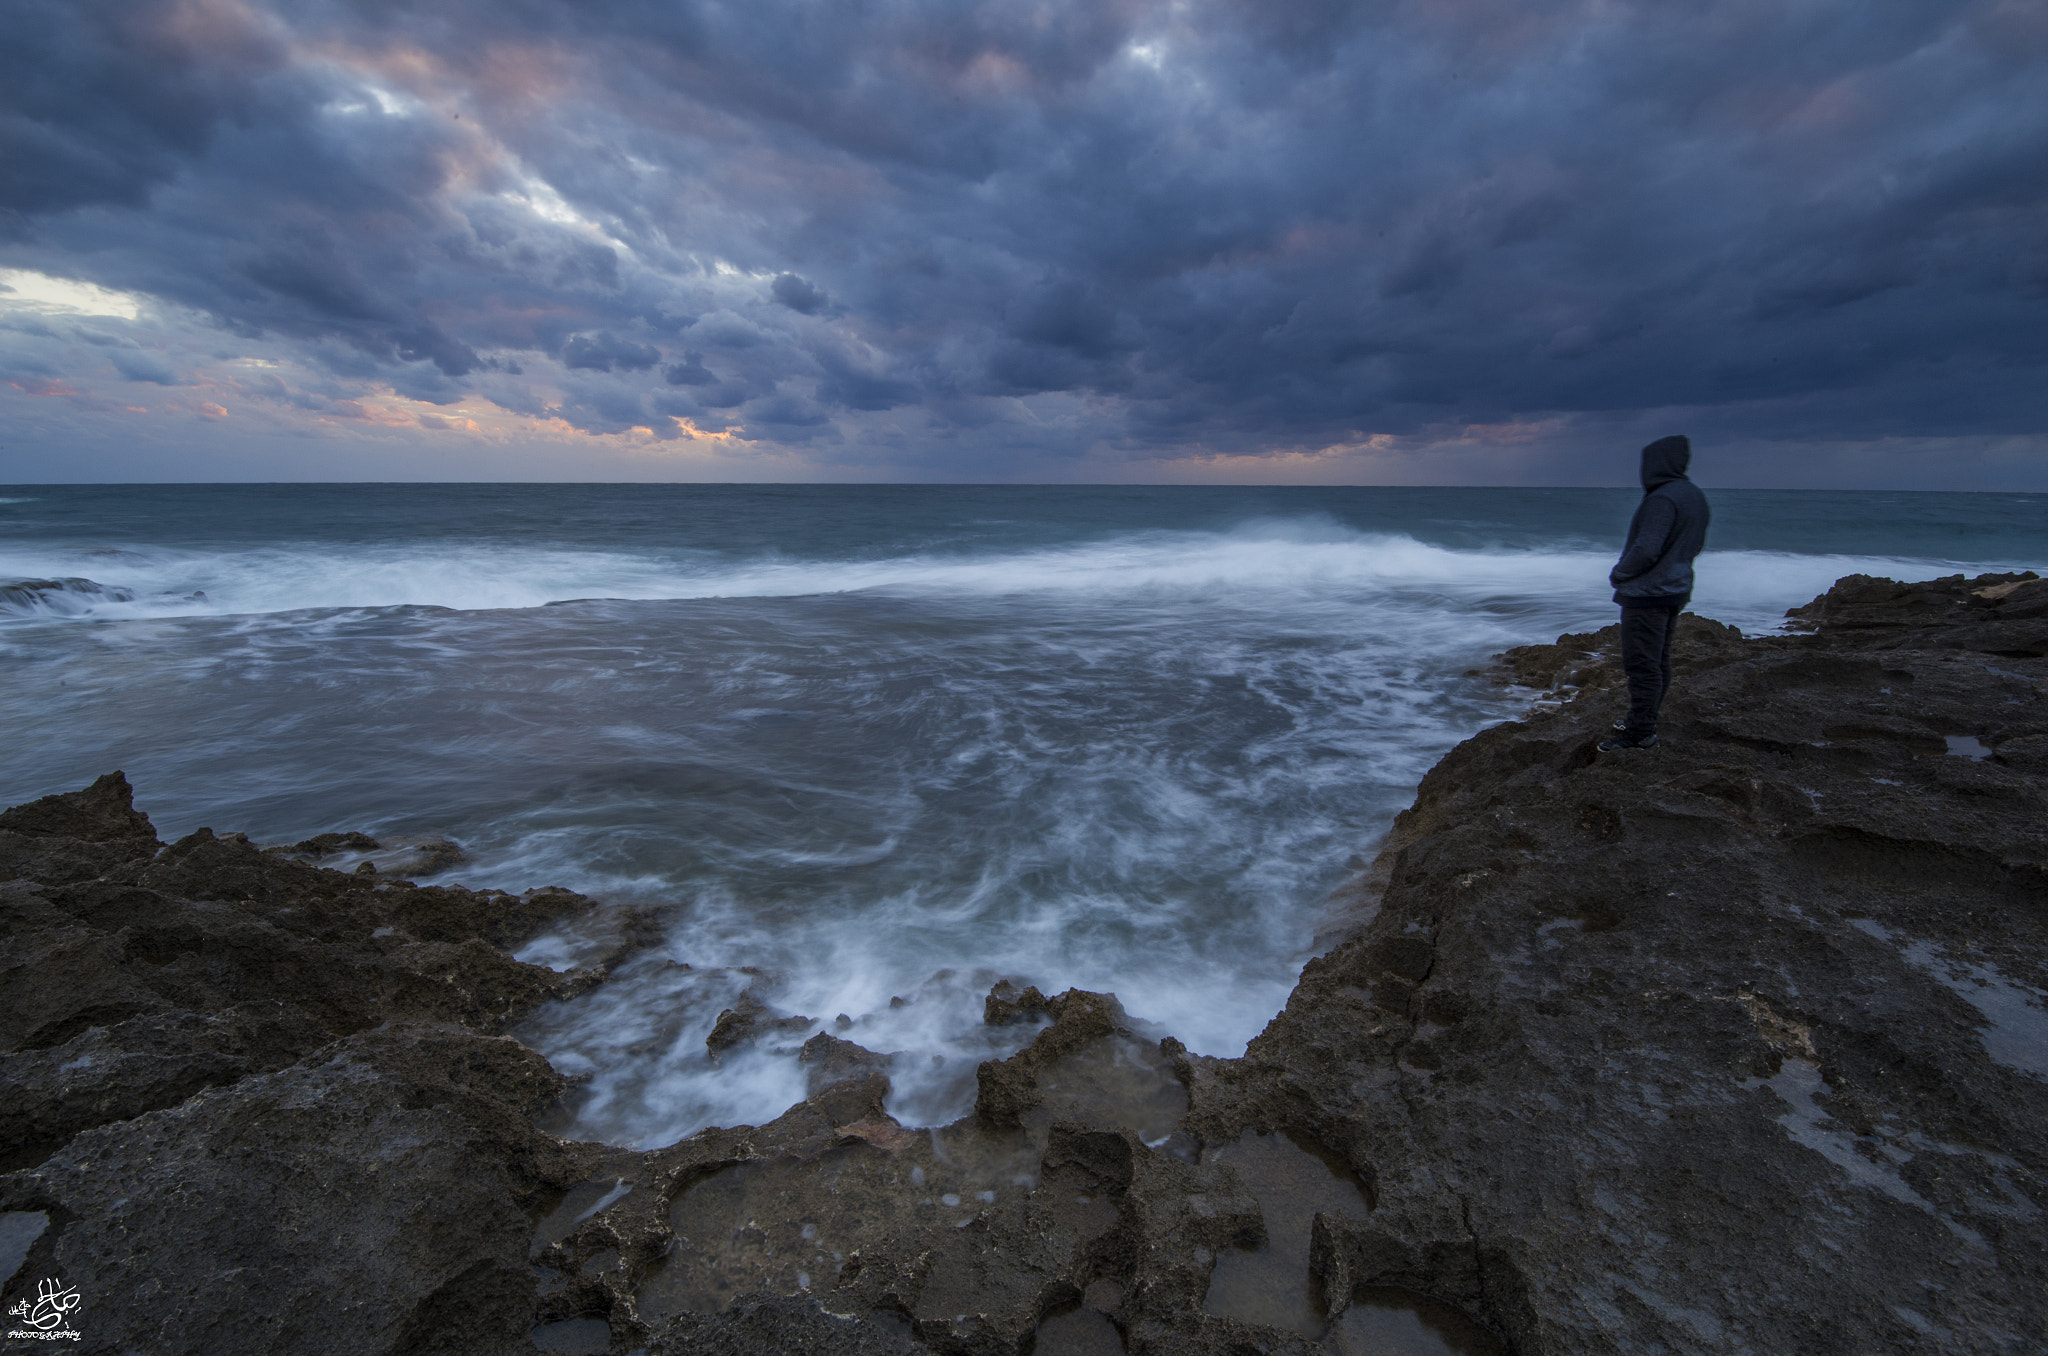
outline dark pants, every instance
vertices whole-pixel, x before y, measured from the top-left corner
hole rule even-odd
[[[1655,732],[1662,700],[1671,683],[1671,646],[1680,609],[1671,607],[1623,607],[1621,611],[1621,655],[1630,701],[1626,722],[1627,734],[1638,739]]]

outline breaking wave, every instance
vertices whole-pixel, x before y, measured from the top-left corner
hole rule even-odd
[[[23,581],[0,597],[0,618],[40,620],[215,616],[406,606],[473,610],[530,608],[579,599],[661,600],[790,597],[856,592],[917,596],[1118,595],[1184,600],[1276,592],[1315,594],[1352,590],[1439,596],[1446,602],[1577,604],[1588,613],[1606,607],[1607,552],[1565,550],[1456,550],[1397,535],[1360,534],[1314,523],[1259,526],[1219,533],[1144,533],[1076,546],[992,555],[903,555],[881,559],[807,559],[770,553],[739,561],[705,552],[586,551],[478,545],[275,546],[212,552],[143,547],[112,552],[30,552],[0,548],[0,576],[91,569],[94,576]],[[1894,557],[1731,551],[1703,556],[1695,609],[1752,630],[1775,625],[1785,608],[1807,601],[1843,574],[1861,572],[1921,579],[1960,568],[1955,562]]]

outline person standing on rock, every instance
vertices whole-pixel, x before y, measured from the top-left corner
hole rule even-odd
[[[1608,577],[1621,610],[1621,652],[1629,699],[1628,716],[1598,748],[1604,752],[1655,746],[1660,706],[1671,682],[1671,649],[1679,614],[1690,602],[1694,581],[1693,561],[1704,545],[1710,516],[1706,496],[1686,475],[1690,460],[1690,442],[1683,434],[1658,439],[1642,449],[1640,478],[1645,494],[1632,519],[1623,553]]]

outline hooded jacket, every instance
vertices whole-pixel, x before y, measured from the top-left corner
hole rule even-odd
[[[1642,449],[1640,475],[1645,494],[1633,517],[1621,557],[1609,574],[1615,601],[1625,606],[1685,606],[1694,587],[1693,561],[1704,546],[1710,516],[1706,496],[1685,475],[1690,459],[1689,440],[1675,435],[1652,443]]]

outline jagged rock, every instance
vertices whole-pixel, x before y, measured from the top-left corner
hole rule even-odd
[[[398,881],[440,874],[470,861],[469,855],[457,842],[442,836],[397,836],[386,843],[359,831],[323,833],[293,844],[275,844],[262,849],[267,854],[321,865],[336,857],[344,859],[336,865],[360,875],[374,875]]]
[[[372,837],[359,831],[323,833],[290,846],[289,851],[318,857],[346,851],[371,852],[380,850],[381,844]]]
[[[1020,991],[1012,981],[1004,980],[994,986],[984,1002],[984,1024],[991,1026],[1005,1026],[1034,1021],[1052,1022],[1054,1014],[1051,1004],[1034,985]]]
[[[1970,578],[1959,575],[1908,584],[1862,575],[1848,576],[1812,602],[1787,612],[1789,628],[1812,632],[1824,642],[1876,649],[1906,648],[1963,649],[2016,658],[2048,656],[2048,583],[2031,571],[2014,574],[1988,574]]]
[[[832,1082],[810,1094],[808,1101],[829,1119],[836,1129],[858,1126],[877,1127],[881,1122],[890,1121],[883,1110],[883,1104],[891,1089],[888,1077],[881,1073],[870,1073]],[[884,1133],[879,1142],[872,1130],[868,1133],[854,1132],[855,1136],[886,1148],[894,1137]]]
[[[976,1113],[986,1125],[997,1128],[1020,1127],[1022,1114],[1039,1103],[1038,1077],[1048,1066],[1088,1044],[1128,1030],[1128,1019],[1114,996],[1071,990],[1051,1000],[1038,996],[1031,1009],[1048,1013],[1055,1019],[1025,1049],[1003,1061],[984,1061],[977,1069]],[[1022,1002],[1037,995],[1036,989],[1028,989]],[[996,1008],[996,993],[991,993],[988,1006]],[[1006,1009],[996,1009],[998,1016],[1008,1017]]]
[[[0,811],[0,830],[33,838],[58,838],[100,842],[133,840],[154,850],[158,837],[147,816],[132,807],[132,789],[123,774],[117,771],[106,774],[81,791],[57,794]]]
[[[460,845],[444,837],[427,837],[405,844],[400,855],[378,866],[379,875],[407,878],[440,874],[468,862],[470,858]]]
[[[50,883],[88,880],[131,864],[138,867],[160,847],[151,821],[132,807],[132,789],[119,771],[101,777],[84,790],[54,795],[0,812],[0,879],[22,879]]]
[[[879,1074],[885,1076],[894,1061],[894,1055],[881,1054],[820,1031],[805,1042],[799,1053],[799,1063],[805,1067],[808,1092],[813,1097],[837,1083]]]
[[[16,840],[47,851],[13,863],[18,878],[0,885],[0,980],[10,997],[0,1014],[0,1084],[19,1092],[0,1121],[1,1154],[42,1153],[81,1129],[174,1103],[200,1089],[290,1064],[337,1038],[401,1016],[453,1021],[489,1030],[568,987],[570,978],[513,961],[504,951],[549,920],[587,903],[564,892],[522,898],[444,887],[387,886],[267,855],[239,836],[200,830],[162,849],[118,773],[87,788],[0,814]],[[51,849],[103,873],[48,872]]]
[[[791,1033],[804,1030],[813,1024],[811,1018],[800,1016],[774,1018],[766,1003],[749,988],[740,995],[734,1006],[721,1012],[704,1043],[715,1058],[739,1045],[775,1033]]]

